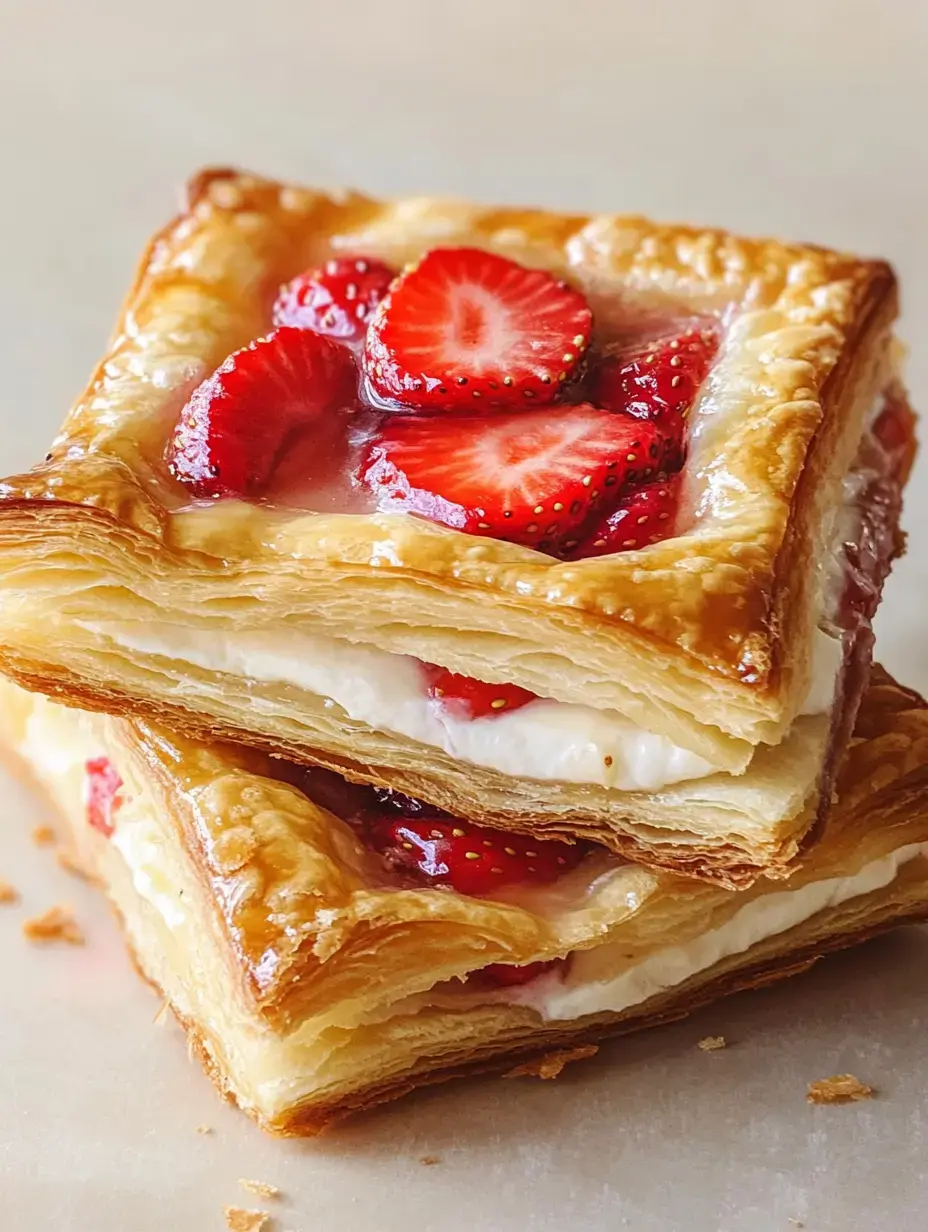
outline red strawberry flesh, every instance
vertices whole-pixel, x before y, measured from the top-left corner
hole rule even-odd
[[[590,383],[590,401],[608,410],[621,411],[650,420],[658,425],[664,438],[664,452],[661,462],[662,470],[673,471],[682,465],[685,448],[684,438],[687,418],[719,345],[719,330],[713,325],[702,329],[690,328],[678,334],[669,334],[643,344],[621,345],[608,349],[598,362]]]
[[[385,294],[394,277],[394,271],[382,263],[365,257],[347,257],[330,260],[321,268],[306,271],[282,287],[274,306],[273,317],[275,325],[307,329],[346,342],[357,342],[365,335],[370,318]]]
[[[536,695],[528,690],[512,684],[491,684],[452,672],[447,669],[429,664],[423,664],[426,675],[429,696],[451,715],[467,719],[498,716],[509,711],[516,710],[536,699]]]
[[[541,976],[559,969],[563,964],[563,960],[556,959],[548,961],[541,961],[520,965],[496,963],[490,964],[474,973],[479,982],[501,987],[510,987],[524,985]]]
[[[479,827],[436,811],[434,815],[399,816],[392,812],[369,814],[365,821],[368,841],[395,868],[413,872],[430,884],[451,886],[460,893],[479,896],[491,895],[507,884],[549,884],[581,861],[584,852],[581,847],[553,840],[540,840]]]
[[[216,372],[197,388],[180,414],[169,450],[170,471],[198,498],[236,497],[255,498],[263,495],[281,459],[301,436],[319,428],[338,409],[352,403],[356,393],[356,369],[350,353],[343,347],[308,330],[282,327],[229,356]]]
[[[360,469],[360,479],[377,497],[384,510],[413,513],[458,529],[550,551],[572,538],[594,509],[615,499],[628,485],[654,475],[661,441],[654,425],[629,416],[605,413],[587,405],[569,408],[492,416],[418,417],[391,417],[372,444]]]
[[[621,497],[618,507],[599,519],[585,532],[576,545],[568,554],[571,559],[581,559],[640,549],[668,538],[673,534],[679,496],[680,478],[678,474],[629,490]]]
[[[86,761],[85,798],[86,813],[88,824],[108,838],[114,833],[114,817],[122,801],[118,793],[123,784],[122,779],[112,763],[106,756]]]
[[[382,399],[410,409],[473,409],[475,400],[486,406],[523,407],[552,402],[575,371],[589,343],[593,315],[583,295],[542,270],[529,269],[503,257],[477,249],[433,249],[395,281],[373,320],[366,343],[364,365],[373,392]]]

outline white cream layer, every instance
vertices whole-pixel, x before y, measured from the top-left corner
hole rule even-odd
[[[507,992],[498,999],[533,1007],[545,1020],[566,1020],[603,1012],[619,1012],[642,1003],[728,957],[739,954],[762,941],[796,927],[820,912],[891,884],[901,866],[920,855],[928,855],[928,843],[909,845],[870,863],[851,876],[811,882],[799,888],[759,894],[722,925],[681,945],[660,950],[632,966],[623,965],[621,942],[574,954],[565,977],[554,973]]]
[[[701,757],[674,744],[668,737],[647,731],[616,712],[542,699],[513,711],[474,720],[455,717],[428,697],[423,670],[415,659],[321,635],[296,632],[247,632],[222,635],[172,624],[96,622],[90,627],[127,651],[160,656],[205,669],[269,683],[291,683],[329,700],[355,721],[441,749],[460,762],[473,764],[514,777],[587,784],[628,791],[650,791],[715,773],[717,769]],[[840,642],[817,632],[813,662],[813,683],[803,713],[821,713],[830,708],[841,657]]]
[[[270,683],[291,683],[325,698],[345,711],[349,719],[444,750],[458,761],[474,764],[511,776],[594,784],[626,790],[654,790],[669,784],[714,773],[706,760],[677,746],[666,737],[645,731],[616,712],[540,699],[511,712],[473,720],[453,716],[428,696],[425,675],[418,660],[318,634],[295,632],[247,632],[222,635],[169,624],[94,623],[93,628],[127,650],[166,657],[201,668]]]

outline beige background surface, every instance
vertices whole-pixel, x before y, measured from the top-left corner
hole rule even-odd
[[[172,210],[174,186],[202,162],[236,162],[271,174],[397,193],[424,190],[575,208],[634,210],[829,243],[891,257],[903,278],[911,384],[923,407],[928,401],[928,260],[924,240],[928,203],[928,7],[923,0],[649,0],[469,0],[264,0],[161,0],[156,6],[91,0],[0,0],[0,473],[34,461],[97,357],[145,236]],[[0,783],[0,874],[18,882],[32,911],[69,897],[89,932],[87,950],[34,952],[19,937],[20,910],[0,907],[0,1232],[204,1232],[222,1228],[222,1203],[251,1204],[235,1180],[250,1175],[283,1186],[279,1232],[627,1229],[644,1232],[789,1232],[798,1220],[811,1232],[909,1232],[928,1222],[925,1032],[928,935],[913,930],[828,963],[785,989],[739,998],[672,1029],[606,1047],[597,1060],[551,1084],[480,1083],[423,1095],[313,1144],[275,1144],[215,1101],[172,1026],[151,1025],[157,1006],[131,973],[106,910],[27,841],[38,807],[21,787]],[[890,584],[879,628],[882,659],[911,683],[928,688],[926,461],[914,476],[906,519],[915,543]],[[848,1068],[880,1088],[879,1100],[850,1108],[812,1109],[803,1102],[806,1081]],[[733,1046],[708,1056],[694,1046],[707,1033],[725,1033]]]

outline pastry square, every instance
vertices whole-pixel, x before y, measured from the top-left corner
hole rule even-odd
[[[84,715],[2,682],[0,696],[6,738],[61,803],[82,858],[113,902],[140,972],[166,996],[216,1087],[273,1133],[310,1134],[346,1113],[464,1073],[511,1070],[554,1052],[571,1056],[603,1037],[677,1018],[715,997],[804,970],[821,955],[898,924],[928,918],[928,707],[876,668],[839,781],[839,798],[820,841],[797,862],[787,883],[762,880],[739,894],[666,871],[652,871],[594,847],[559,866],[548,849],[566,844],[541,843],[519,880],[493,877],[483,858],[504,863],[509,840],[497,833],[487,846],[470,824],[414,810],[387,815],[395,849],[376,844],[385,816],[368,811],[371,790],[246,751],[199,744],[141,721]],[[448,870],[429,858],[426,838],[453,825],[457,843],[476,850],[458,863],[445,839],[438,848],[467,892],[448,884]]]
[[[892,337],[897,285],[887,265],[815,248],[612,216],[582,217],[418,199],[387,203],[290,187],[235,172],[212,171],[192,181],[183,212],[150,242],[105,357],[41,466],[0,484],[0,668],[20,684],[81,708],[142,717],[200,739],[233,740],[399,790],[487,824],[529,833],[593,839],[644,862],[744,886],[761,873],[780,875],[827,808],[836,759],[850,732],[869,666],[871,620],[889,564],[901,545],[897,518],[914,445]],[[480,250],[559,277],[592,308],[591,371],[611,347],[657,332],[719,346],[689,410],[687,452],[671,536],[639,547],[579,559],[501,538],[445,513],[403,512],[402,491],[366,505],[343,473],[352,432],[318,450],[312,483],[285,464],[253,499],[193,499],[184,478],[196,462],[197,387],[230,353],[269,332],[277,289],[304,270],[350,255],[398,268],[440,248]],[[444,670],[503,690],[500,713],[463,721],[437,707],[428,672]],[[587,339],[581,331],[559,374],[570,392]],[[267,444],[256,435],[238,460],[246,468]],[[394,465],[383,445],[364,475]],[[524,393],[547,399],[546,372]],[[365,379],[394,379],[378,361]],[[509,708],[513,689],[530,704]]]

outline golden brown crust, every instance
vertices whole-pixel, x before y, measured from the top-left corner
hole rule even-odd
[[[483,679],[510,679],[546,696],[633,712],[655,730],[674,728],[692,741],[716,739],[718,756],[735,760],[744,741],[777,740],[793,718],[808,676],[807,643],[814,623],[813,562],[869,403],[887,379],[890,324],[896,310],[895,282],[889,266],[811,247],[741,239],[720,231],[654,224],[640,218],[572,217],[425,199],[381,204],[355,194],[328,195],[218,169],[191,181],[185,211],[155,237],[144,256],[110,349],[55,443],[49,462],[0,486],[0,661],[51,686],[67,656],[38,655],[17,615],[23,598],[54,605],[63,644],[71,621],[92,619],[96,595],[68,572],[106,588],[107,605],[132,620],[158,610],[182,621],[193,609],[220,633],[232,623],[271,627],[278,621],[342,633],[387,650],[414,653]],[[192,386],[231,350],[265,331],[274,288],[285,278],[331,251],[362,250],[398,263],[438,242],[478,244],[567,275],[606,313],[617,295],[627,307],[733,313],[733,325],[695,420],[688,480],[693,519],[684,534],[639,552],[565,565],[515,545],[472,537],[410,518],[381,515],[310,515],[231,502],[191,511],[163,465],[166,425]],[[81,667],[88,697],[107,676],[99,657]],[[151,699],[132,688],[123,703],[145,713]]]
[[[234,996],[235,1012],[278,1045],[316,1024],[328,1023],[347,1050],[336,1083],[319,1073],[317,1089],[272,1108],[244,1090],[247,1072],[222,1059],[222,1032],[184,1000],[190,986],[175,986],[171,1004],[216,1086],[274,1133],[311,1134],[333,1120],[421,1085],[472,1072],[504,1072],[539,1057],[593,1045],[601,1038],[680,1017],[716,996],[783,977],[810,965],[820,955],[906,921],[928,918],[928,858],[912,854],[887,884],[852,897],[621,1012],[546,1022],[527,1008],[462,999],[452,979],[494,961],[529,962],[619,941],[624,962],[701,937],[764,895],[783,892],[757,886],[740,894],[631,866],[581,866],[577,887],[562,878],[554,900],[503,902],[399,885],[357,843],[349,827],[277,776],[263,755],[195,744],[139,724],[106,723],[106,741],[127,781],[125,811],[145,796],[145,818],[161,820],[160,845],[173,861],[167,883],[195,915],[196,950],[215,944],[222,964],[213,1010]],[[843,878],[914,845],[928,843],[928,709],[920,698],[877,670],[839,786],[838,801],[820,843],[797,862],[786,893],[824,879]],[[122,912],[130,945],[145,976],[163,989],[171,934],[147,931],[158,917],[134,894],[120,850],[86,826],[78,808],[76,831]],[[75,719],[37,699],[24,699],[27,707],[43,707],[68,727]],[[410,1030],[427,1043],[408,1053]],[[315,1065],[330,1066],[326,1044]],[[394,1048],[406,1059],[389,1065]],[[15,705],[0,710],[8,722]]]

